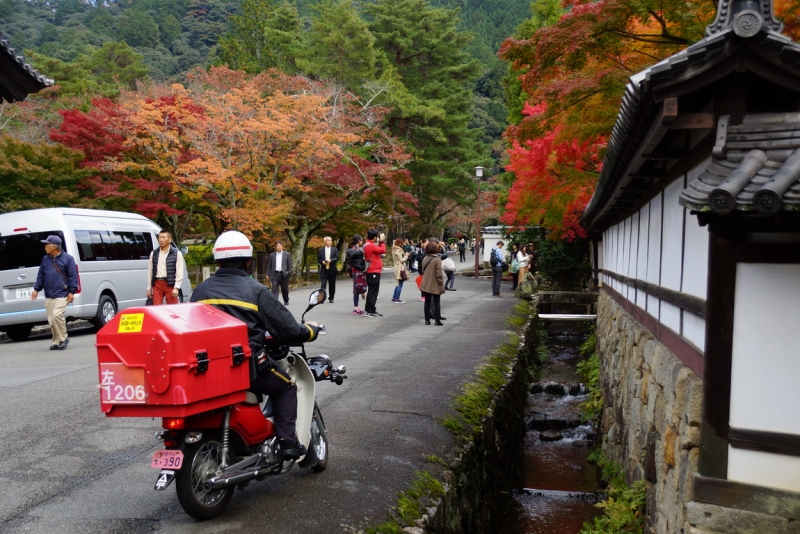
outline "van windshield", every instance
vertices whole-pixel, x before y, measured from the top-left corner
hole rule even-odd
[[[50,235],[57,235],[62,238],[63,243],[64,236],[62,231],[52,231],[4,236],[0,236],[0,271],[32,267],[38,267],[41,263],[42,259],[45,254],[44,249],[44,245],[41,241],[46,239]]]

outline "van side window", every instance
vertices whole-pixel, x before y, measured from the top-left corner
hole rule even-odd
[[[45,239],[50,235],[57,235],[64,240],[64,234],[60,231],[52,230],[50,231],[12,235],[0,236],[0,271],[11,270],[32,267],[38,267],[41,263],[44,254],[44,244],[40,241]],[[63,249],[67,253],[65,245]]]
[[[148,259],[153,248],[151,234],[139,232],[115,232],[88,230],[75,230],[75,237],[78,244],[78,253],[82,261],[106,261],[138,259]]]

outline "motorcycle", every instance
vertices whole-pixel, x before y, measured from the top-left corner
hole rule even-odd
[[[308,450],[300,459],[283,459],[272,420],[272,405],[267,396],[261,399],[255,393],[248,391],[246,401],[186,417],[162,417],[162,426],[165,430],[156,433],[156,438],[163,441],[164,448],[154,453],[150,466],[160,470],[154,489],[164,491],[174,480],[180,505],[189,516],[201,520],[213,518],[223,513],[237,486],[243,487],[252,481],[288,472],[294,465],[320,472],[326,468],[329,458],[329,447],[324,419],[315,398],[315,382],[330,381],[340,385],[347,378],[345,366],[334,367],[329,357],[323,354],[308,357],[302,345],[296,348],[283,347],[282,358],[274,363],[288,373],[298,386],[296,431],[299,440]],[[326,294],[322,288],[311,293],[308,306],[301,319],[314,307],[325,302]],[[325,334],[325,325],[319,325],[320,334]]]

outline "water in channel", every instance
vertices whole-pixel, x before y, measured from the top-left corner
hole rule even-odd
[[[595,505],[598,499],[599,480],[597,469],[587,461],[594,434],[593,426],[581,423],[579,415],[579,404],[586,400],[586,392],[576,373],[576,365],[581,358],[579,348],[586,338],[586,323],[547,323],[549,357],[539,372],[535,383],[531,386],[525,416],[528,430],[525,440],[524,470],[516,484],[511,509],[501,529],[501,534],[574,534],[579,533],[584,522],[591,520],[601,512]]]

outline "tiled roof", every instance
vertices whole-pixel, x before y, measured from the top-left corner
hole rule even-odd
[[[753,211],[763,214],[775,214],[780,211],[800,211],[800,113],[746,115],[741,125],[728,127],[728,116],[720,117],[717,129],[717,144],[714,148],[712,163],[681,193],[680,204],[692,210],[702,212],[709,211],[720,215],[738,211]]]
[[[34,93],[53,85],[54,81],[40,73],[27,63],[22,55],[17,53],[6,38],[0,34],[0,101],[13,102],[24,100],[29,94]]]
[[[741,28],[731,26],[721,29],[716,26],[709,36],[665,60],[631,77],[625,92],[615,126],[612,131],[602,169],[594,194],[582,216],[582,224],[590,230],[602,230],[627,211],[647,188],[640,188],[642,193],[620,192],[625,172],[658,113],[661,102],[670,97],[678,97],[698,90],[735,71],[744,69],[769,78],[778,70],[787,77],[780,81],[800,91],[800,46],[787,37],[768,29],[772,24],[768,19],[765,25],[751,35],[743,35]],[[766,2],[765,10],[771,11],[771,3]]]

